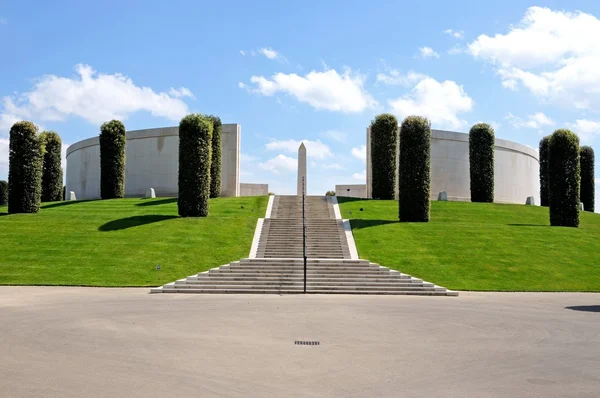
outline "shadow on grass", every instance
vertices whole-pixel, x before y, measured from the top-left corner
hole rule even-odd
[[[137,205],[135,206],[151,206],[167,204],[177,202],[177,198],[176,197],[174,198],[167,198],[156,200],[147,199],[143,199],[143,202],[135,204]]]
[[[591,305],[587,306],[568,306],[564,308],[576,311],[591,312],[600,312],[600,305]]]
[[[65,206],[69,205],[78,204],[89,202],[93,202],[101,200],[102,199],[92,199],[88,200],[78,200],[64,201],[56,202],[48,204],[42,204],[39,209],[48,209],[52,208]]]
[[[550,225],[540,224],[526,224],[514,223],[512,224],[507,224],[508,226],[512,226],[529,227],[550,227]]]
[[[361,229],[383,225],[389,224],[398,223],[398,221],[388,220],[383,220],[363,219],[350,219],[350,222],[352,229]]]
[[[110,221],[102,225],[97,229],[100,231],[105,231],[103,232],[121,230],[148,224],[167,220],[176,218],[180,218],[178,216],[166,215],[143,215],[139,216],[134,216]]]

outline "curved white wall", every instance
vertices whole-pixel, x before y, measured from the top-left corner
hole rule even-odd
[[[524,204],[528,196],[534,196],[536,204],[539,204],[539,160],[537,151],[523,145],[500,139],[495,139],[494,178],[494,201],[498,203],[517,203]],[[446,191],[449,200],[460,201],[470,201],[469,142],[468,134],[439,130],[432,130],[431,153],[431,199],[436,200],[440,191]],[[370,151],[367,149],[367,191],[370,196],[371,175],[370,164]],[[370,132],[367,128],[367,148],[370,148]]]
[[[178,156],[179,144],[178,127],[171,127],[132,131],[127,132],[125,182],[125,197],[143,196],[147,188],[154,188],[157,196],[176,196],[178,189]],[[66,159],[66,181],[67,191],[74,191],[78,199],[95,199],[100,197],[100,153],[98,136],[75,143],[68,148]],[[239,167],[240,145],[240,126],[236,124],[224,124],[222,139],[223,148],[222,159],[222,196],[240,196]]]

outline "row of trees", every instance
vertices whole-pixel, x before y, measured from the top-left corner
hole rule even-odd
[[[59,135],[52,131],[45,131],[38,135],[38,127],[27,121],[22,121],[14,124],[11,128],[9,142],[9,175],[8,182],[0,181],[0,204],[8,204],[8,213],[35,213],[39,211],[41,202],[58,201],[63,199],[62,181],[61,154],[62,144]]]
[[[399,201],[399,221],[414,222],[424,222],[429,221],[430,207],[430,153],[431,131],[430,123],[426,118],[415,116],[405,118],[398,131],[398,122],[395,116],[388,114],[381,114],[376,117],[371,124],[372,197],[379,199],[395,199],[396,179],[398,177]],[[399,145],[403,149],[398,160]],[[398,161],[399,167],[395,168]]]
[[[581,146],[579,150],[580,178],[580,201],[583,203],[585,211],[595,212],[595,177],[594,173],[595,157],[593,149],[589,146]],[[542,206],[550,206],[550,155],[549,148],[552,135],[541,138],[539,145],[540,171],[540,197]]]
[[[219,117],[211,115],[207,116],[200,114],[189,114],[182,119],[179,126],[179,162],[178,185],[178,214],[183,217],[206,217],[209,213],[209,197],[219,197],[221,190],[222,124]]]
[[[559,129],[552,134],[541,139],[539,145],[540,167],[540,192],[541,206],[550,206],[550,217],[551,225],[558,225],[575,227],[579,226],[579,204],[583,203],[584,211],[595,212],[595,182],[594,169],[595,157],[593,149],[588,146],[579,147],[579,139],[577,135],[567,129]]]
[[[63,200],[63,180],[61,164],[61,140],[57,133],[47,130],[38,135],[38,129],[32,122],[22,121],[14,124],[10,130],[9,157],[9,182],[0,181],[0,205],[8,204],[8,213],[38,213],[41,202]],[[221,192],[222,123],[218,116],[194,114],[184,117],[180,123],[179,168],[179,215],[184,216],[208,216],[208,197],[219,197]],[[101,125],[99,138],[100,150],[100,195],[102,199],[124,198],[125,169],[126,131],[124,124],[117,120],[112,120]]]
[[[426,118],[415,116],[406,117],[398,130],[398,120],[391,114],[377,115],[371,124],[372,197],[378,199],[394,199],[396,180],[396,165],[398,161],[399,217],[400,221],[429,221],[431,126]],[[579,138],[569,130],[561,129],[540,141],[540,171],[541,205],[550,207],[550,225],[578,227],[579,223],[579,209],[580,197],[586,211],[594,212],[594,153],[591,147],[579,147]],[[485,123],[478,123],[471,128],[469,134],[470,186],[471,202],[494,202],[494,157],[495,137],[493,128]]]
[[[390,114],[380,114],[371,122],[371,153],[372,175],[372,197],[378,199],[394,199],[396,186],[396,165],[398,161],[399,147],[403,148],[398,172],[402,171],[402,164],[406,164],[406,167],[411,168],[413,147],[404,147],[400,137],[400,146],[398,139],[399,135],[397,118]],[[494,202],[494,149],[495,139],[494,132],[490,125],[483,123],[478,123],[471,128],[469,135],[470,176],[471,202]],[[414,119],[410,117],[408,126],[414,127],[430,123],[425,119]],[[403,162],[402,155],[411,158],[409,163]],[[429,157],[429,153],[425,153],[420,149],[421,155]]]

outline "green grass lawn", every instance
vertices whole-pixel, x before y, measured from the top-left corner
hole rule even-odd
[[[38,214],[20,214],[8,215],[6,206],[0,208],[0,284],[27,285],[141,286],[157,286],[248,256],[257,219],[264,216],[268,197],[211,198],[209,218],[181,218],[177,216],[177,203],[175,198],[141,199],[125,199],[45,203]]]
[[[342,216],[351,220],[351,225],[360,257],[452,289],[464,290],[512,291],[600,291],[600,215],[587,212],[581,213],[581,224],[579,228],[549,227],[548,208],[535,206],[431,201],[431,219],[429,223],[398,223],[398,203],[393,201],[357,200],[339,198]]]

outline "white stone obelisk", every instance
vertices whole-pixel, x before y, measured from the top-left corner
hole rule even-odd
[[[306,186],[307,160],[306,149],[304,143],[301,144],[298,150],[298,170],[297,191],[297,195],[301,197],[303,192],[302,185],[303,179],[305,188]],[[307,194],[306,189],[305,192]]]

